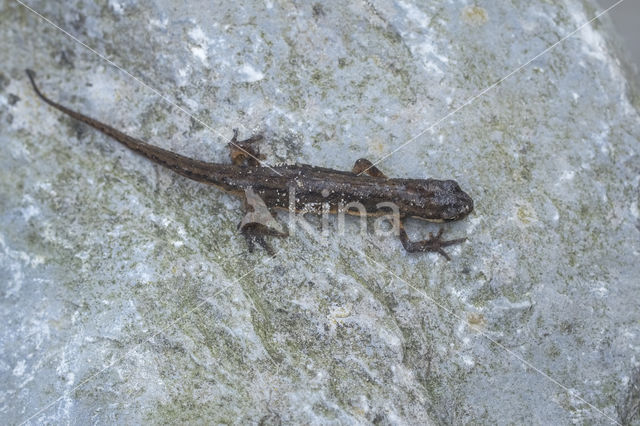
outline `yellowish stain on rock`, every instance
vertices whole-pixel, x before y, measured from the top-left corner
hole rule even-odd
[[[369,144],[369,153],[373,155],[381,155],[385,153],[385,145],[382,141],[378,140],[372,140],[374,141],[369,141],[368,146]]]
[[[327,317],[330,322],[332,327],[343,322],[342,320],[348,318],[351,314],[351,309],[347,307],[333,307],[330,311],[329,315]]]
[[[488,20],[488,15],[487,11],[483,8],[478,6],[466,6],[462,11],[462,20],[466,23],[472,25],[481,25],[485,24]]]
[[[471,327],[471,328],[476,330],[481,329],[486,325],[486,321],[484,317],[481,313],[470,313],[467,315],[467,319],[468,323]]]
[[[527,226],[534,222],[538,221],[537,215],[531,206],[528,203],[516,204],[517,208],[516,213],[517,218],[520,224]]]

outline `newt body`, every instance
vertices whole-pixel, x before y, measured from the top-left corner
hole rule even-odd
[[[127,135],[110,126],[53,101],[40,92],[34,80],[33,71],[26,71],[37,95],[45,102],[66,114],[110,136],[130,149],[158,164],[190,179],[219,187],[226,191],[241,195],[249,188],[262,199],[268,208],[293,208],[298,211],[310,205],[328,205],[330,213],[337,213],[341,207],[350,203],[360,203],[365,209],[367,215],[389,214],[388,207],[380,206],[380,203],[395,203],[400,216],[400,239],[405,249],[410,252],[435,251],[450,259],[442,247],[460,243],[466,239],[460,239],[445,241],[441,239],[442,231],[428,240],[410,241],[402,225],[402,219],[412,217],[435,222],[455,221],[463,218],[473,210],[473,200],[452,180],[388,178],[367,159],[358,159],[352,171],[342,171],[302,164],[274,166],[260,166],[258,159],[260,155],[253,144],[261,140],[261,135],[244,141],[238,141],[236,132],[230,144],[232,164],[210,163],[194,159],[163,149]],[[256,241],[271,253],[271,248],[263,238],[267,235],[284,237],[286,234],[267,229],[258,223],[243,223],[240,230],[247,240],[251,251]],[[289,199],[291,188],[295,189],[295,201],[291,204]],[[345,213],[362,215],[362,211],[347,209]]]

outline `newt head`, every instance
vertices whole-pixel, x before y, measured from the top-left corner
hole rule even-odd
[[[446,221],[455,221],[463,218],[473,211],[474,204],[472,198],[460,188],[456,181],[450,180],[442,181],[442,190],[436,195],[442,198],[444,207],[442,214],[442,219]]]
[[[455,181],[451,180],[445,180],[427,179],[425,180],[412,180],[407,183],[405,196],[403,201],[408,202],[403,207],[404,212],[409,216],[430,221],[439,222],[444,222],[460,220],[469,214],[474,209],[474,203],[470,196],[463,191]]]

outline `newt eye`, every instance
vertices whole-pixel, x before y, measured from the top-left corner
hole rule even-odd
[[[458,192],[461,190],[458,184],[453,180],[446,180],[443,185],[446,191],[451,192]]]

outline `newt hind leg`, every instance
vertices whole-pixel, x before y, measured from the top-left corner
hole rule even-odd
[[[288,236],[288,232],[279,224],[275,218],[275,213],[270,211],[260,196],[254,192],[252,188],[246,188],[245,193],[244,204],[246,213],[238,226],[239,231],[244,237],[247,242],[249,252],[253,252],[255,247],[256,243],[266,250],[269,255],[274,256],[275,252],[271,246],[264,238],[268,236],[283,238]]]
[[[260,160],[264,159],[264,156],[260,154],[259,149],[254,144],[262,140],[264,135],[257,135],[253,136],[248,139],[240,141],[237,140],[238,133],[238,129],[233,129],[233,137],[228,144],[230,151],[230,158],[233,164],[238,165],[258,166],[260,164]]]
[[[265,239],[266,236],[279,237],[279,238],[288,237],[287,233],[278,231],[270,228],[260,223],[252,222],[253,223],[240,224],[239,227],[240,232],[244,237],[247,243],[248,249],[250,253],[253,253],[256,243],[262,247],[270,256],[274,256],[275,252],[269,243]]]
[[[418,241],[411,241],[408,236],[401,222],[400,224],[400,234],[399,236],[402,244],[406,251],[410,253],[419,252],[437,252],[448,260],[450,260],[449,255],[444,251],[444,247],[463,243],[467,238],[463,238],[450,240],[442,240],[442,235],[445,228],[441,228],[435,236],[431,233],[429,233],[429,239]]]

